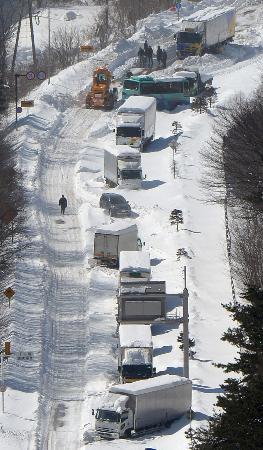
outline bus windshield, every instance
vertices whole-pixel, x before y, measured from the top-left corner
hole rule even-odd
[[[131,80],[125,80],[123,86],[124,89],[137,90],[139,89],[139,83],[137,81]]]

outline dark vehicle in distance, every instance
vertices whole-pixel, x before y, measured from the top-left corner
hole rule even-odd
[[[104,209],[104,210],[108,211],[109,215],[113,217],[130,217],[131,215],[131,208],[129,204],[124,197],[118,194],[112,193],[103,193],[100,198],[100,208]]]

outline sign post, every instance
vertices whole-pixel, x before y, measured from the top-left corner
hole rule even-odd
[[[10,302],[11,298],[15,295],[15,291],[10,287],[9,287],[4,291],[4,295],[8,298],[9,306],[10,309]]]

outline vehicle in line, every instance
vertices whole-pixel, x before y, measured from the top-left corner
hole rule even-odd
[[[117,319],[119,323],[134,323],[149,324],[166,320],[166,285],[165,281],[130,281],[128,282],[121,282],[119,288],[117,297],[118,305],[118,314]]]
[[[117,88],[112,86],[112,82],[113,78],[112,74],[107,67],[97,67],[93,73],[93,78],[92,85],[90,90],[86,96],[86,109],[94,108],[93,109],[103,108],[108,110],[112,110],[118,98],[118,92]]]
[[[122,92],[122,98],[126,99],[131,96],[148,96],[156,98],[157,104],[157,109],[161,110],[164,109],[171,110],[175,108],[176,106],[184,104],[186,105],[190,104],[191,98],[200,94],[204,91],[207,83],[211,84],[212,78],[204,74],[200,74],[198,70],[190,70],[180,69],[180,71],[176,72],[172,78],[162,78],[154,79],[153,77],[144,75],[134,76],[124,80]]]
[[[126,222],[118,221],[107,225],[105,225],[95,231],[94,240],[94,260],[101,264],[104,264],[111,267],[118,267],[119,263],[119,255],[122,250],[131,251],[138,250],[142,248],[141,240],[138,237],[138,230],[136,224],[128,225],[128,227]]]
[[[175,375],[163,375],[145,380],[136,381],[132,383],[115,385],[110,387],[108,393],[102,398],[97,410],[92,412],[95,416],[95,429],[100,437],[108,439],[115,439],[128,437],[137,433],[152,429],[157,426],[168,425],[185,414],[190,411],[192,399],[192,384],[191,380]]]
[[[141,281],[149,281],[151,277],[151,273],[150,256],[149,252],[145,251],[120,251],[119,273],[119,277],[120,283],[124,282]]]
[[[156,99],[152,97],[136,96],[130,96],[118,110],[117,112],[116,125],[116,145],[128,145],[143,150],[144,146],[154,138],[155,134],[156,110]]]
[[[218,8],[214,7],[208,7],[194,13],[186,19],[182,20],[181,30],[175,34],[177,56],[181,58],[191,56],[201,55],[208,51],[217,51],[230,41],[232,41],[235,34],[236,14],[235,9],[230,7],[222,7]]]
[[[153,366],[153,346],[151,330],[151,326],[143,324],[120,324],[118,331],[119,336],[118,349],[118,370],[120,374],[120,379],[122,383],[130,383],[142,379],[146,379],[151,377],[156,374],[156,370]]]
[[[108,192],[102,194],[99,202],[100,208],[104,209],[111,217],[130,217],[131,215],[131,208],[127,200],[121,195],[114,193],[108,193]]]
[[[139,149],[134,149],[126,145],[117,145],[119,146],[113,147],[109,150],[104,150],[104,177],[105,181],[110,187],[114,187],[118,186],[125,189],[140,189],[142,185],[142,179],[141,156]]]

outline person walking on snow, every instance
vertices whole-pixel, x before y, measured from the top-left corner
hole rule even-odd
[[[66,207],[67,207],[67,200],[62,193],[62,197],[59,200],[59,205],[61,208],[61,214],[63,214],[64,215]]]
[[[148,48],[148,44],[147,40],[145,40],[144,45],[144,50],[145,54],[147,54]]]

